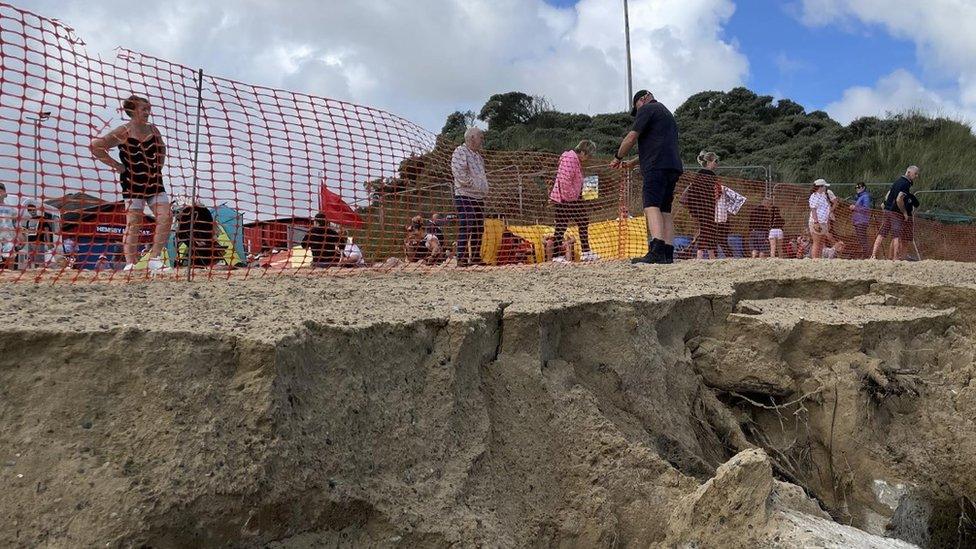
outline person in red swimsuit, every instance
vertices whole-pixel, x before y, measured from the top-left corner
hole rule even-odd
[[[138,237],[143,211],[148,204],[156,220],[154,240],[150,251],[148,269],[157,270],[164,267],[161,255],[170,233],[172,215],[169,200],[162,182],[162,171],[165,160],[165,144],[160,132],[149,120],[151,105],[147,99],[133,95],[123,101],[123,110],[130,120],[125,124],[92,141],[90,148],[95,158],[119,173],[122,195],[126,202],[127,214],[126,230],[123,239],[123,248],[126,264],[124,270],[132,270],[138,261]],[[118,147],[118,162],[109,155],[109,148]]]

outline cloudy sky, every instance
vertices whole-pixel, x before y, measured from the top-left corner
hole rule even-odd
[[[479,108],[491,93],[515,90],[544,95],[560,110],[593,113],[624,110],[626,100],[622,0],[174,0],[163,2],[134,2],[130,0],[28,0],[17,4],[73,27],[91,49],[110,57],[116,45],[147,53],[231,78],[384,108],[437,132],[449,112]],[[810,109],[824,109],[841,121],[915,108],[976,121],[976,0],[630,0],[635,87],[647,87],[672,108],[695,92],[745,85],[758,92],[796,100]]]

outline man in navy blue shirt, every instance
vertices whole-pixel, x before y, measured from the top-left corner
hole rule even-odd
[[[913,165],[907,169],[905,175],[894,182],[885,196],[884,203],[884,218],[872,250],[872,259],[876,259],[886,236],[892,236],[890,251],[890,259],[899,259],[901,255],[901,241],[910,242],[914,240],[911,216],[910,188],[919,175],[919,168]]]
[[[622,141],[611,167],[633,167],[637,162],[623,162],[623,158],[636,143],[638,147],[638,159],[643,180],[643,205],[650,239],[648,252],[644,257],[635,259],[633,263],[673,263],[673,221],[671,209],[675,187],[683,170],[678,147],[678,128],[672,113],[663,105],[655,100],[653,95],[647,90],[640,90],[633,98],[631,115],[636,118],[632,129]]]

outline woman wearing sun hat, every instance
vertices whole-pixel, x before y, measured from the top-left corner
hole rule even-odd
[[[831,211],[831,202],[827,192],[830,185],[823,178],[815,180],[811,189],[808,203],[810,208],[809,229],[812,240],[811,258],[820,259],[825,241],[829,236],[829,227]]]

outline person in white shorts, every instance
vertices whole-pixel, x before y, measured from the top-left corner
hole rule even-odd
[[[770,258],[783,257],[783,244],[785,236],[784,232],[785,222],[778,207],[773,204],[772,198],[768,198],[767,200],[771,211],[771,223],[768,235],[770,250]]]
[[[827,193],[829,185],[824,179],[817,179],[810,190],[809,205],[810,210],[809,227],[812,243],[811,257],[815,259],[821,258],[826,239],[829,238],[829,221],[832,210],[832,205]]]
[[[770,258],[782,257],[783,253],[782,249],[782,245],[784,238],[784,230],[781,228],[773,228],[769,230],[770,252]]]
[[[92,141],[90,148],[95,158],[119,173],[121,190],[127,205],[127,219],[123,245],[126,264],[123,270],[132,270],[138,262],[139,233],[144,209],[147,205],[151,208],[156,220],[155,232],[148,263],[150,271],[165,268],[160,255],[170,235],[172,214],[169,200],[163,185],[162,172],[165,160],[165,144],[160,132],[149,120],[151,106],[147,99],[133,95],[123,101],[123,110],[130,119],[127,123]],[[107,151],[113,147],[118,147],[119,161],[114,160]]]

